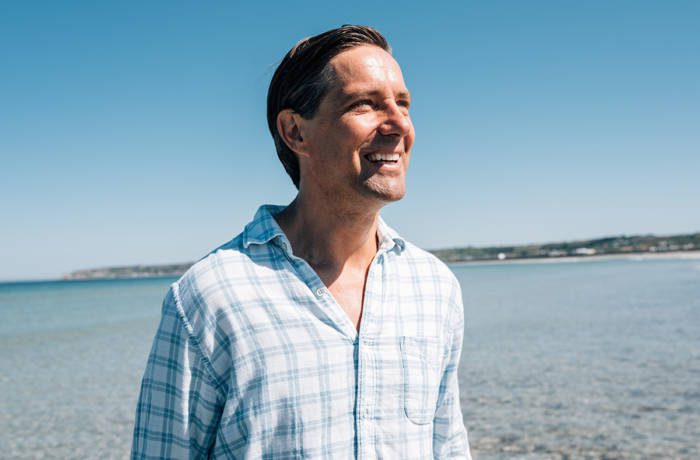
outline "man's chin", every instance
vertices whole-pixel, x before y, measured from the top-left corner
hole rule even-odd
[[[401,183],[376,183],[370,180],[364,183],[366,195],[367,195],[386,204],[389,203],[401,200],[405,196],[406,190],[405,184],[401,180]]]

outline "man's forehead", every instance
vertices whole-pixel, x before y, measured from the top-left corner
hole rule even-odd
[[[390,85],[394,91],[408,92],[405,86],[400,66],[390,54],[379,47],[371,46],[360,46],[339,54],[332,59],[329,64],[335,89],[339,96],[349,96],[357,93],[372,92],[383,86]]]
[[[333,67],[337,72],[354,74],[360,69],[377,76],[384,72],[401,73],[399,65],[390,53],[376,46],[362,45],[342,52],[332,58],[330,62]]]

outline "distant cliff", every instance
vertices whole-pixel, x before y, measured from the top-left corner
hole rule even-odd
[[[102,279],[133,278],[161,277],[165,277],[169,276],[178,277],[184,273],[192,264],[192,262],[187,263],[163,265],[138,265],[132,266],[110,267],[87,269],[75,271],[63,276],[63,279],[69,280]]]
[[[429,251],[447,263],[459,262],[543,258],[555,258],[571,256],[586,257],[601,255],[647,253],[660,253],[682,251],[700,251],[700,233],[684,234],[685,235],[657,236],[651,235],[621,236],[565,242],[514,246],[470,247],[440,249]],[[67,280],[162,277],[170,276],[177,277],[184,273],[193,263],[161,265],[144,265],[96,268],[75,271],[63,276]]]

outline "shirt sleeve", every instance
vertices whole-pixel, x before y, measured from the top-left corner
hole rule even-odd
[[[460,402],[458,375],[458,371],[462,347],[464,331],[464,319],[461,290],[457,281],[455,280],[455,293],[453,297],[456,307],[455,314],[452,319],[453,325],[448,358],[446,367],[440,385],[440,391],[435,419],[434,418],[433,451],[434,459],[460,459],[471,460],[467,431],[464,425]]]
[[[131,455],[131,459],[194,458],[207,458],[215,440],[223,403],[210,363],[202,353],[197,339],[193,334],[171,288],[164,300],[161,320],[152,346],[143,378],[137,407]]]

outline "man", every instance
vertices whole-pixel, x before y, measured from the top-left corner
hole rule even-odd
[[[384,223],[378,213],[385,204],[402,198],[414,131],[409,116],[410,95],[386,41],[374,28],[345,26],[299,42],[285,57],[272,78],[268,95],[268,122],[280,158],[299,192],[288,207],[263,206],[240,234],[195,264],[169,291],[164,302],[162,317],[143,380],[134,433],[132,458],[234,458],[239,459],[340,458],[471,458],[460,406],[457,373],[463,334],[463,312],[460,287],[449,269],[431,255],[406,242]]]

